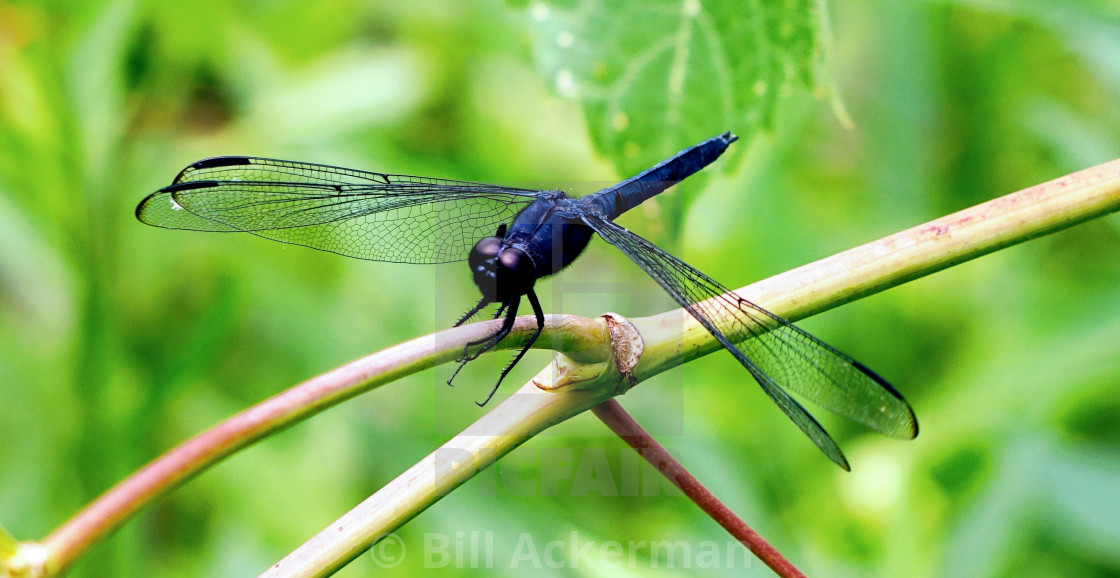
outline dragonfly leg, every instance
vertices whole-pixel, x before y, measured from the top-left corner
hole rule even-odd
[[[486,338],[468,343],[467,349],[477,346],[482,346],[478,350],[471,354],[463,356],[465,360],[470,361],[474,360],[494,347],[510,333],[514,324],[520,301],[518,298],[511,300],[502,325],[497,332]]]
[[[455,377],[467,363],[476,359],[481,355],[494,347],[511,332],[516,316],[520,299],[516,298],[511,300],[502,325],[497,332],[488,337],[481,340],[469,342],[464,351],[464,356],[457,360],[460,364],[448,381],[448,385],[453,385],[452,382]],[[483,346],[470,355],[466,353],[468,349],[479,345]]]
[[[488,396],[481,402],[475,402],[481,407],[485,406],[492,398],[506,376],[532,346],[538,338],[542,331],[544,326],[544,314],[538,299],[534,291],[530,290],[527,295],[529,301],[533,309],[537,324],[537,327],[534,333],[508,365],[503,370]]]
[[[463,353],[457,361],[470,361],[475,359],[493,347],[511,331],[519,304],[519,298],[515,298],[502,304],[498,312],[494,317],[495,320],[505,311],[509,308],[502,325],[495,333],[482,339],[468,342],[464,347]],[[470,354],[470,349],[480,345],[484,346],[474,353]]]
[[[461,325],[476,314],[483,308],[491,303],[485,298],[484,298],[454,324],[453,327],[457,327]],[[469,348],[490,341],[489,337],[482,340],[469,342],[465,345],[462,354],[456,360],[460,362],[468,358],[469,353]],[[502,316],[509,304],[509,300],[502,303],[496,313],[493,315],[492,319],[496,319]]]
[[[470,348],[487,342],[491,340],[492,336],[481,340],[468,342],[464,347],[462,354],[457,359],[457,361],[461,362],[468,359]],[[509,304],[509,300],[501,304],[497,312],[493,315],[492,319],[496,319],[502,316]],[[477,357],[477,354],[469,359],[473,359]]]
[[[489,302],[484,296],[475,306],[461,317],[452,327],[459,327],[489,304]]]

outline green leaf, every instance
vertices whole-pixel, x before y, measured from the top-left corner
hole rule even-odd
[[[811,0],[699,1],[590,0],[583,2],[531,3],[526,11],[535,39],[535,51],[539,70],[553,90],[563,96],[579,99],[583,104],[591,137],[598,151],[614,161],[623,174],[631,174],[676,151],[727,130],[747,139],[772,126],[779,99],[791,83],[812,89],[821,59],[818,13],[824,5]]]

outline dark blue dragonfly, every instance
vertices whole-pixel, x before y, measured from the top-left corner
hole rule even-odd
[[[637,176],[583,198],[570,198],[559,190],[540,191],[434,178],[367,172],[323,165],[249,157],[219,157],[199,161],[185,168],[170,185],[145,198],[135,210],[139,221],[162,228],[244,233],[367,260],[422,264],[467,261],[483,297],[456,323],[457,327],[491,304],[500,305],[494,319],[504,316],[502,326],[492,335],[465,348],[459,368],[495,346],[511,332],[522,296],[526,296],[537,321],[536,331],[501,374],[485,402],[539,336],[545,317],[533,286],[538,279],[558,272],[574,261],[596,233],[635,262],[716,338],[747,370],[788,417],[836,463],[848,470],[848,463],[834,440],[787,390],[822,407],[892,436],[909,439],[917,436],[916,416],[897,390],[871,370],[790,323],[743,298],[686,263],[615,223],[615,218],[714,162],[738,138],[728,132],[686,149]]]

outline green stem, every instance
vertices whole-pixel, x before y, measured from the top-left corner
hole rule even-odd
[[[582,367],[562,355],[516,392],[465,430],[388,484],[264,572],[261,577],[309,577],[330,575],[384,538],[397,539],[390,534],[395,530],[500,458],[545,429],[598,405],[614,394],[621,376],[617,372],[597,370],[595,380],[576,387],[564,387],[559,384],[574,370],[579,371]]]
[[[221,460],[263,438],[355,396],[418,371],[454,360],[460,355],[466,343],[479,340],[492,333],[498,320],[448,330],[406,342],[360,359],[313,378],[240,413],[172,449],[113,487],[41,541],[46,553],[43,571],[48,575],[57,575],[88,547],[114,530],[154,500],[172,490]],[[546,329],[538,343],[551,344],[553,335],[561,339],[561,348],[591,358],[605,358],[608,338],[601,322],[573,316],[546,315]],[[503,343],[503,347],[512,347],[532,333],[536,322],[530,318],[521,318],[515,326],[514,338]]]

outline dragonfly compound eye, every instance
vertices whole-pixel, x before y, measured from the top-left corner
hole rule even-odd
[[[499,291],[508,295],[524,295],[533,287],[536,276],[532,260],[521,250],[514,248],[507,248],[498,255],[499,269]]]
[[[491,260],[498,256],[502,248],[502,240],[497,237],[487,237],[480,240],[471,251],[468,261],[473,271],[483,265],[486,261]]]

